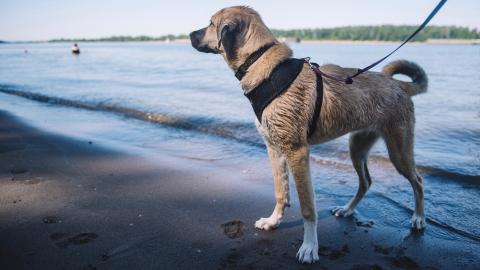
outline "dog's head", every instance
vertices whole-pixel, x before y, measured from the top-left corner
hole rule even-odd
[[[277,43],[269,29],[266,27],[258,13],[249,7],[240,6],[236,6],[223,9],[214,14],[211,19],[209,26],[193,32],[190,35],[192,46],[200,52],[222,54],[229,65],[234,68],[243,63],[246,57],[261,47],[269,43]]]

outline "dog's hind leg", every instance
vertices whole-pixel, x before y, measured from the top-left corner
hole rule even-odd
[[[354,167],[358,175],[359,179],[359,186],[356,194],[347,204],[343,206],[339,206],[332,209],[332,213],[336,216],[348,216],[353,213],[354,209],[363,197],[368,190],[371,184],[371,178],[367,167],[367,163],[368,155],[369,151],[376,141],[379,136],[376,132],[372,131],[361,131],[350,134],[350,154],[352,161]]]
[[[255,227],[259,229],[268,230],[275,229],[280,223],[285,209],[289,204],[290,199],[289,195],[288,174],[287,163],[285,158],[279,151],[275,149],[266,142],[267,150],[271,163],[274,182],[276,204],[272,214],[267,218],[261,218],[255,222]]]
[[[417,172],[415,168],[414,153],[413,154],[414,142],[414,137],[413,133],[414,123],[413,122],[408,122],[403,125],[390,126],[385,132],[384,137],[389,154],[390,159],[399,173],[409,180],[414,192],[415,208],[411,223],[412,228],[418,229],[422,229],[426,226],[424,208],[424,202],[423,181],[421,177]]]
[[[309,159],[309,150],[308,146],[302,146],[291,150],[286,153],[287,162],[294,178],[299,199],[304,223],[304,237],[303,242],[297,254],[297,259],[303,263],[313,263],[319,259],[318,254],[317,223],[317,216],[315,206],[315,196],[310,176]]]

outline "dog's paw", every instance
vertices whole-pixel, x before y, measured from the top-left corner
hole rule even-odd
[[[425,216],[421,216],[414,213],[411,219],[411,227],[414,229],[421,230],[425,228],[426,227],[426,223]]]
[[[310,264],[315,262],[319,260],[318,249],[318,244],[310,243],[306,243],[304,242],[298,251],[296,255],[297,260],[301,263],[305,263]]]
[[[335,207],[331,210],[332,214],[338,217],[347,217],[353,214],[354,213],[353,209],[351,209],[345,206],[338,206],[336,207]]]
[[[255,228],[263,230],[272,230],[277,228],[280,223],[280,219],[272,217],[267,217],[269,218],[261,218],[255,222]]]

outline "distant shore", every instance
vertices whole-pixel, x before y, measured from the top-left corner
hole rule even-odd
[[[401,41],[391,41],[369,40],[362,41],[358,40],[303,40],[299,43],[310,44],[348,44],[371,45],[394,44],[399,44]],[[420,44],[441,45],[480,45],[480,39],[429,39],[425,41],[414,41],[410,43]]]

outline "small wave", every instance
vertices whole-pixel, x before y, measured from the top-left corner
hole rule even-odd
[[[472,232],[466,231],[468,230],[458,228],[445,222],[439,220],[433,217],[427,215],[426,219],[429,224],[448,232],[468,239],[476,242],[480,242],[480,236]],[[375,200],[384,200],[394,207],[411,215],[413,214],[414,210],[404,204],[399,202],[384,194],[376,191],[370,190],[368,195],[371,197],[376,197]],[[325,197],[336,198],[351,198],[351,195],[347,195],[330,190],[322,189],[315,189],[315,194],[321,194]],[[445,233],[441,233],[436,237],[445,237]]]
[[[6,85],[0,85],[0,92],[21,97],[39,102],[94,111],[114,113],[124,117],[131,118],[165,126],[184,129],[231,139],[257,147],[265,148],[264,144],[253,123],[227,121],[214,118],[174,115],[166,113],[153,112],[149,112],[108,102],[95,102],[82,101],[50,96],[21,90],[14,86]],[[480,184],[479,176],[462,174],[448,171],[439,168],[427,166],[417,165],[417,169],[421,173],[445,179],[466,182],[470,184]],[[329,155],[333,158],[327,158],[316,155],[312,155],[312,161],[320,164],[338,167],[339,168],[351,168],[348,152],[342,151],[338,151],[333,154],[328,150]],[[385,157],[376,155],[370,155],[369,159],[378,164],[390,163],[389,159]]]
[[[476,175],[471,175],[463,174],[455,172],[448,171],[437,167],[420,165],[417,164],[416,167],[417,171],[422,174],[440,178],[441,179],[446,179],[453,180],[470,184],[480,184],[480,176]],[[368,159],[378,164],[392,163],[387,157],[376,155],[370,155]]]
[[[463,174],[455,172],[448,171],[437,167],[420,165],[416,164],[416,168],[419,173],[440,179],[446,179],[464,183],[477,185],[480,184],[480,176],[476,175],[471,175]],[[332,158],[321,157],[316,154],[312,154],[312,160],[318,164],[334,166],[338,168],[350,169],[352,167],[351,163],[349,159],[349,153],[345,151],[339,151],[332,155],[330,151],[329,154]],[[368,156],[370,162],[374,162],[376,164],[384,166],[391,165],[390,159],[384,156],[372,154]]]
[[[124,106],[108,102],[96,102],[82,101],[50,96],[42,94],[19,90],[4,85],[0,85],[0,92],[21,97],[39,102],[94,111],[114,113],[121,116],[126,117],[171,127],[185,129],[218,136],[226,138],[234,139],[241,142],[263,147],[260,136],[256,133],[255,126],[251,123],[224,121],[214,118],[185,116],[168,114],[169,113],[150,112]]]
[[[433,224],[433,225],[444,229],[450,232],[467,238],[475,241],[480,242],[480,236],[468,231],[457,228],[444,222],[438,220],[433,217],[427,216],[426,215],[426,219],[428,223]],[[386,200],[397,207],[411,214],[413,214],[414,211],[407,206],[379,192],[377,192],[371,191],[375,197],[376,196],[380,197],[385,200]]]

